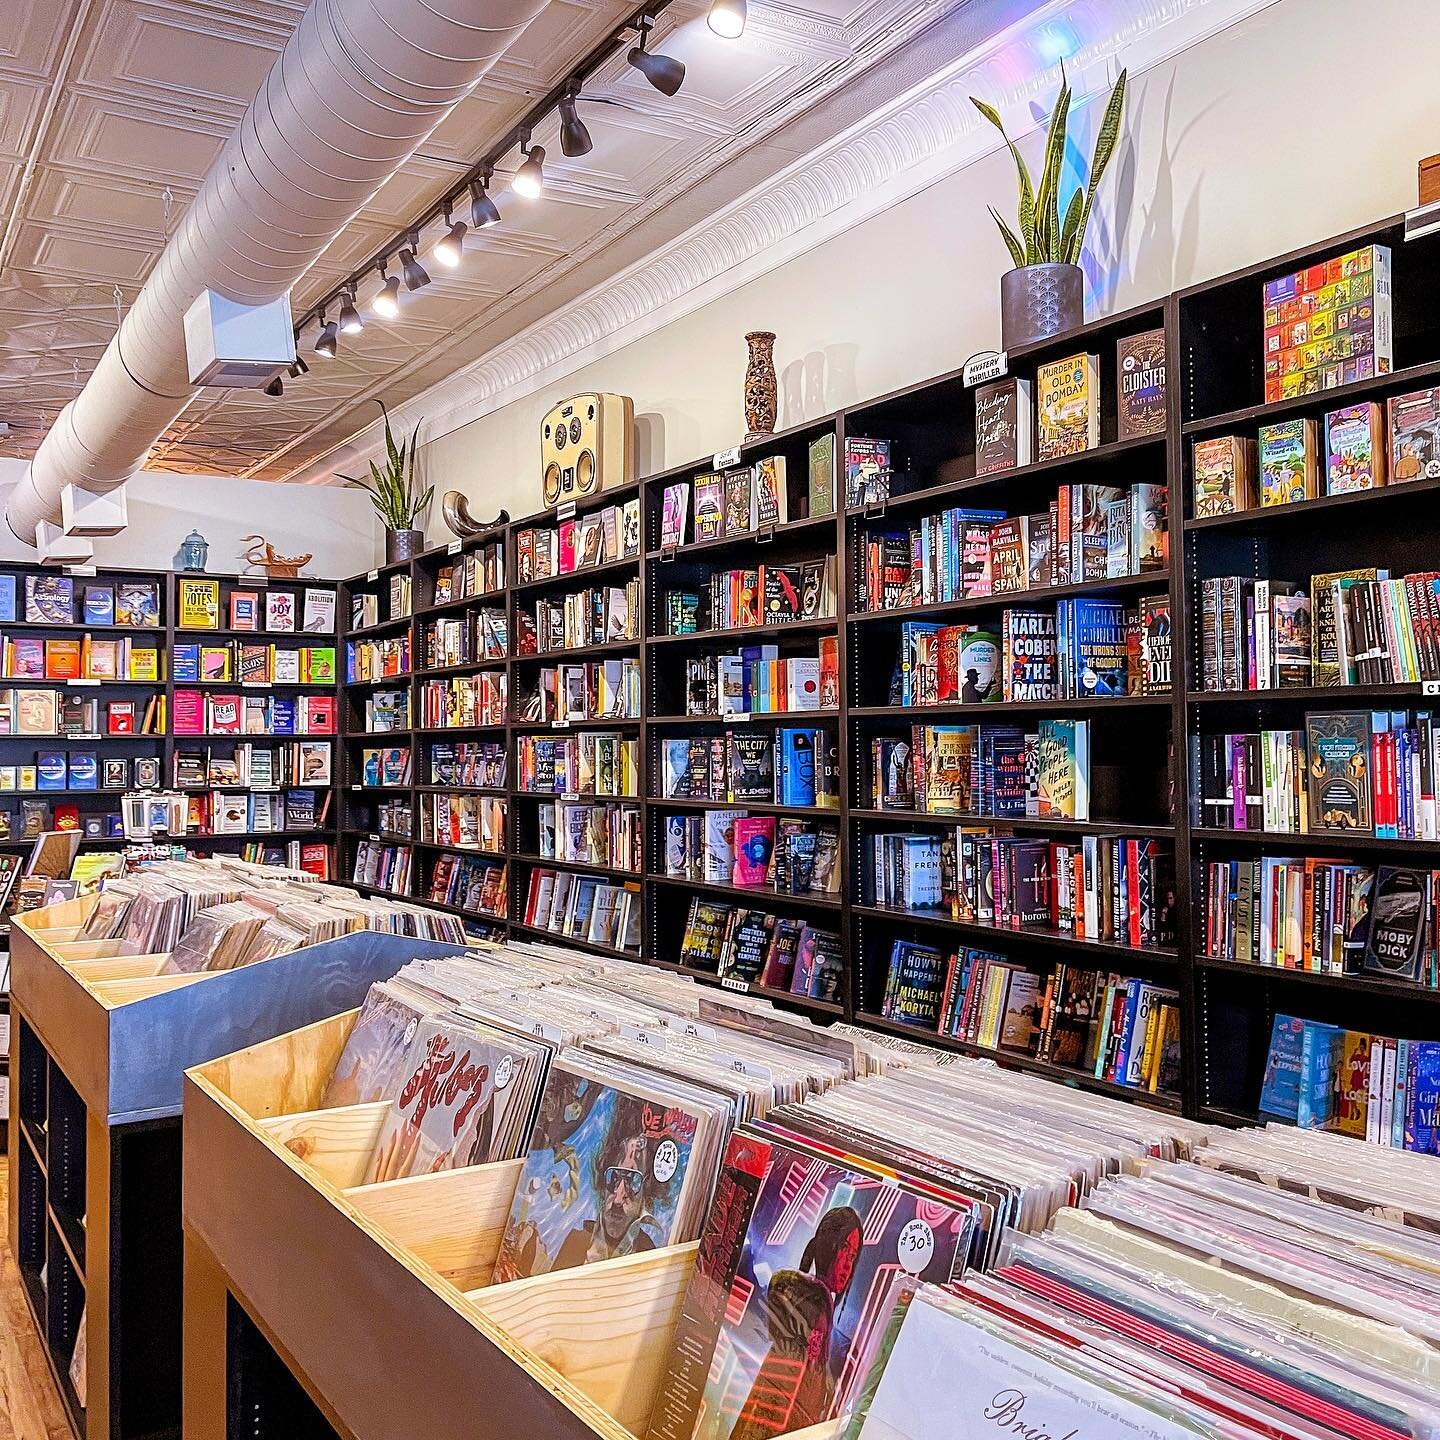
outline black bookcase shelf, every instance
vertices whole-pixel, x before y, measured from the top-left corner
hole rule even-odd
[[[1261,423],[1440,383],[1440,317],[1427,298],[1440,291],[1440,237],[1406,243],[1397,218],[1086,324],[1080,330],[1009,353],[1009,372],[1033,379],[1040,364],[1086,351],[1098,355],[1101,386],[1100,445],[1075,455],[976,476],[973,394],[956,371],[740,446],[739,463],[784,457],[790,497],[788,522],[737,538],[661,546],[664,489],[724,467],[708,455],[577,502],[577,514],[640,498],[640,553],[585,570],[517,583],[515,532],[556,525],[559,512],[545,511],[410,561],[417,634],[425,616],[506,605],[512,642],[535,599],[640,578],[640,638],[444,669],[436,676],[507,670],[511,718],[506,725],[359,736],[346,702],[346,765],[361,745],[411,745],[416,781],[428,780],[429,745],[439,739],[506,744],[510,772],[505,787],[406,786],[341,794],[347,864],[355,843],[379,831],[344,802],[409,796],[414,809],[432,794],[492,794],[508,800],[508,918],[484,925],[605,955],[626,953],[524,924],[529,875],[546,866],[624,878],[642,889],[644,959],[715,985],[715,974],[677,962],[686,907],[699,896],[839,930],[845,977],[836,1003],[748,987],[820,1019],[838,1015],[1103,1093],[1230,1123],[1252,1120],[1275,1007],[1440,1039],[1437,993],[1361,976],[1316,976],[1203,958],[1203,869],[1210,860],[1267,853],[1432,863],[1440,842],[1383,841],[1371,836],[1270,834],[1192,826],[1188,751],[1199,735],[1266,724],[1294,727],[1309,709],[1429,707],[1420,684],[1205,693],[1198,682],[1200,579],[1232,573],[1308,580],[1309,573],[1370,563],[1424,570],[1440,552],[1439,479],[1203,520],[1191,518],[1189,451],[1196,436],[1254,432]],[[1155,1094],[1016,1055],[982,1049],[880,1018],[885,955],[893,938],[919,936],[1034,961],[1149,978],[1179,989],[1183,1044],[1179,1094]],[[1043,930],[1016,931],[870,905],[866,844],[874,833],[963,827],[1077,843],[1091,835],[1173,843],[1177,945],[1132,947]],[[1166,569],[902,609],[855,611],[863,538],[871,531],[950,506],[1001,506],[1018,515],[1042,508],[1060,484],[1162,482],[1170,488],[1170,553]],[[1168,594],[1176,644],[1173,692],[1151,695],[899,708],[885,702],[900,624],[910,620],[969,620],[1080,597],[1141,598]],[[1091,721],[1091,822],[916,813],[873,808],[867,773],[870,739],[913,724],[1030,724],[1047,715]],[[1263,404],[1261,282],[1372,241],[1392,247],[1396,372],[1299,399]],[[644,862],[638,873],[544,859],[534,853],[534,805],[555,798],[517,788],[517,740],[594,730],[638,739]],[[840,893],[793,896],[663,875],[663,817],[723,809],[813,820],[839,830]],[[824,811],[780,804],[666,799],[658,793],[663,740],[791,728],[820,728],[834,735],[841,807]],[[666,635],[663,593],[670,588],[701,589],[710,569],[788,562],[833,554],[839,618]],[[813,654],[822,641],[837,650],[841,702],[819,710],[687,715],[686,660],[771,643],[785,656]],[[639,659],[642,711],[638,718],[550,723],[519,719],[539,668],[621,656]],[[841,464],[835,513],[808,513],[808,446],[828,434],[842,458],[847,437],[892,441],[891,497],[846,510]],[[1115,380],[1118,341],[1160,327],[1167,334],[1167,425],[1161,434],[1118,440]],[[502,592],[433,606],[433,574],[449,555],[504,536],[510,585]],[[427,894],[426,847],[416,845],[414,896]],[[362,590],[406,569],[404,563],[348,582]]]

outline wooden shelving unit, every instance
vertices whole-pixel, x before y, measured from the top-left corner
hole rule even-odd
[[[1010,957],[1145,977],[1178,988],[1184,1025],[1180,1100],[1188,1114],[1252,1114],[1275,1009],[1396,1031],[1395,999],[1414,994],[1412,1036],[1440,1035],[1437,993],[1354,976],[1312,976],[1203,958],[1204,864],[1218,855],[1293,854],[1434,862],[1440,843],[1220,830],[1192,823],[1188,750],[1195,735],[1265,724],[1298,725],[1312,708],[1423,708],[1421,684],[1220,692],[1202,689],[1198,649],[1199,580],[1223,573],[1307,580],[1312,573],[1377,562],[1397,573],[1432,566],[1440,528],[1434,517],[1438,479],[1208,519],[1192,518],[1189,451],[1196,437],[1253,432],[1266,420],[1323,413],[1349,401],[1386,398],[1440,380],[1440,324],[1425,299],[1440,287],[1440,238],[1406,241],[1396,218],[1084,325],[1081,330],[1009,354],[1010,373],[1033,378],[1040,363],[1085,351],[1099,356],[1101,444],[1080,454],[976,477],[973,396],[958,371],[797,425],[724,457],[727,465],[783,455],[789,480],[789,522],[752,535],[667,548],[660,543],[664,488],[723,467],[707,456],[580,502],[579,512],[641,498],[641,555],[542,580],[516,584],[514,533],[556,523],[551,510],[506,526],[509,628],[537,596],[640,577],[641,639],[509,660],[509,723],[465,732],[415,728],[412,805],[431,790],[420,772],[432,738],[502,738],[507,748],[510,880],[506,929],[534,939],[544,933],[522,923],[529,872],[542,863],[529,819],[538,801],[515,788],[517,741],[526,735],[604,728],[640,738],[645,846],[643,959],[676,965],[686,906],[695,895],[762,907],[839,930],[846,967],[840,1013],[878,1027],[888,945],[901,935],[1001,951]],[[1041,930],[1012,931],[954,922],[943,914],[895,911],[870,903],[863,846],[870,834],[971,824],[1033,837],[1127,836],[1172,844],[1176,856],[1175,947],[1110,945]],[[1041,509],[1058,484],[1166,482],[1170,507],[1170,564],[1163,570],[874,613],[857,607],[856,581],[866,533],[950,506],[999,507],[1015,515]],[[835,896],[791,896],[664,876],[661,860],[662,817],[732,806],[658,797],[660,743],[667,738],[789,726],[819,727],[835,734],[841,776],[839,809],[803,813],[840,829],[841,888]],[[929,706],[898,712],[886,693],[903,621],[994,622],[1008,606],[1047,607],[1078,596],[1138,601],[1163,594],[1170,599],[1176,687],[1169,695]],[[1092,820],[1083,823],[877,810],[870,805],[868,739],[914,722],[1032,724],[1051,715],[1090,721]],[[1300,399],[1261,405],[1261,281],[1372,241],[1392,247],[1397,367],[1394,373]],[[784,625],[666,635],[663,591],[700,583],[711,569],[824,556],[835,554],[839,616]],[[784,654],[813,653],[821,636],[835,636],[841,668],[840,706],[819,711],[686,715],[684,660],[707,650],[776,643]],[[516,718],[538,666],[606,656],[639,656],[643,714],[635,719],[557,724]],[[890,499],[845,513],[810,516],[804,506],[809,444],[830,434],[842,459],[847,435],[890,439],[894,469]],[[1115,390],[1116,342],[1163,326],[1171,359],[1165,432],[1118,441]],[[479,536],[411,561],[418,615],[459,611],[476,602],[431,605],[424,576]],[[787,818],[797,807],[740,801],[733,808]],[[821,1015],[826,1004],[778,993],[770,998]],[[1106,1094],[1115,1088],[1077,1071],[1063,1078]],[[373,828],[346,822],[345,855]],[[1027,1057],[1000,1052],[995,1059],[1025,1068]],[[906,1036],[959,1046],[907,1026]],[[1119,1089],[1151,1104],[1171,1100]]]

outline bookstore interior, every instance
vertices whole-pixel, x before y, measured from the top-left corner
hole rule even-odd
[[[756,0],[0,0],[0,1162],[0,1440],[1440,1440],[1440,153],[1440,8],[1428,1],[1167,0]]]

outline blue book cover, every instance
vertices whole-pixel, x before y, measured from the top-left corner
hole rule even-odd
[[[1277,1015],[1273,1021],[1271,1038],[1261,1090],[1259,1109],[1263,1114],[1294,1122],[1298,1118],[1304,1022],[1286,1015]]]
[[[173,646],[172,671],[173,681],[177,683],[188,682],[199,682],[199,644],[184,643]]]
[[[1127,984],[1127,994],[1119,1040],[1114,1059],[1113,1074],[1116,1081],[1123,1084],[1128,1065],[1131,1046],[1133,1042],[1140,995],[1143,986],[1141,981],[1132,978]]]
[[[65,790],[68,770],[66,753],[62,751],[42,751],[37,753],[36,776],[36,789],[42,791],[56,791]]]
[[[95,752],[72,752],[69,757],[69,780],[70,788],[78,790],[93,790],[98,788],[98,771],[97,758]]]
[[[1396,1043],[1396,1061],[1393,1110],[1390,1141],[1392,1148],[1401,1149],[1405,1147],[1405,1130],[1407,1114],[1407,1101],[1409,1092],[1408,1071],[1410,1041],[1401,1037]]]
[[[17,580],[13,574],[0,575],[0,623],[16,622],[19,618],[17,607]]]
[[[795,729],[782,729],[779,733],[780,746],[779,803],[797,806],[812,806],[816,799],[815,741],[813,732]]]
[[[291,735],[297,733],[295,727],[295,705],[293,699],[276,696],[271,700],[271,733],[278,735]]]
[[[1406,1149],[1427,1154],[1440,1154],[1440,1041],[1411,1041],[1409,1045],[1404,1140]]]
[[[113,626],[115,622],[115,595],[113,587],[106,585],[86,585],[83,592],[83,612],[85,624],[97,626]]]
[[[1073,689],[1077,696],[1102,695],[1124,695],[1127,691],[1127,643],[1125,609],[1122,602],[1086,599],[1067,601],[1067,638],[1070,648]]]
[[[1345,1031],[1339,1027],[1312,1021],[1304,1021],[1297,1123],[1301,1128],[1325,1128],[1333,1117],[1336,1101],[1337,1078],[1343,1054]]]

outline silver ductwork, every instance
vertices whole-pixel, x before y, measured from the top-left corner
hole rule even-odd
[[[62,491],[70,484],[98,494],[113,490],[143,466],[151,447],[191,400],[183,328],[185,310],[207,287],[238,303],[265,304],[288,292],[363,205],[470,91],[544,6],[546,0],[313,0],[212,169],[85,387],[60,414],[7,503],[6,523],[20,541],[33,545],[40,522],[59,523]]]

